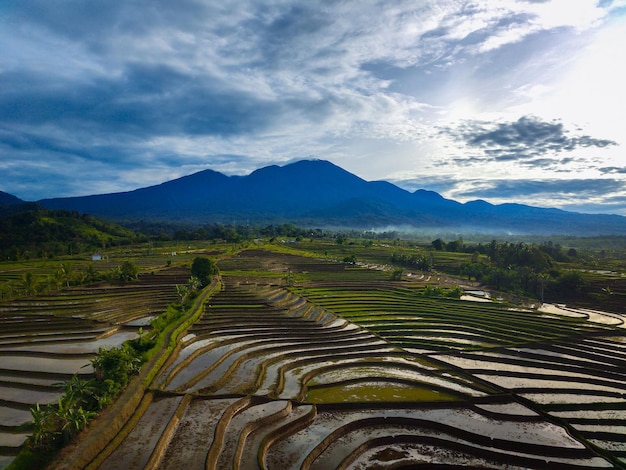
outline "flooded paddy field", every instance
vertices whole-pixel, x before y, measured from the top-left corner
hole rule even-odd
[[[619,461],[626,435],[619,436],[623,420],[624,344],[611,325],[589,323],[586,318],[570,318],[527,310],[513,310],[496,302],[471,303],[441,299],[424,299],[413,289],[384,288],[381,280],[367,281],[363,272],[359,283],[308,282],[310,289],[299,287],[288,291],[263,278],[241,283],[243,266],[237,263],[237,276],[224,275],[224,289],[210,300],[201,319],[185,333],[177,351],[151,387],[155,397],[183,398],[175,413],[146,413],[147,429],[167,429],[160,442],[144,438],[138,452],[159,468],[212,468],[269,469],[392,468],[439,465],[490,468],[615,468]],[[540,393],[567,400],[556,404],[532,398]],[[114,468],[114,461],[108,460],[93,468]],[[277,270],[280,263],[262,258]],[[474,338],[478,341],[458,341],[459,337]],[[315,263],[302,261],[308,271]]]
[[[626,342],[623,328],[609,321],[595,322],[587,315],[563,315],[510,306],[497,301],[473,302],[423,295],[425,276],[402,282],[392,281],[378,270],[256,249],[220,261],[224,288],[208,300],[198,321],[180,335],[177,346],[148,388],[142,405],[119,438],[110,442],[88,468],[163,469],[344,469],[452,467],[550,469],[624,468],[626,453]],[[285,272],[299,280],[293,286],[285,282]]]
[[[551,468],[612,468],[611,463],[596,454],[570,435],[565,428],[523,411],[505,415],[466,405],[434,407],[404,404],[377,406],[350,404],[328,406],[271,400],[260,397],[220,398],[193,398],[189,403],[174,397],[155,399],[131,433],[97,468],[106,469],[120,468],[141,469],[150,465],[165,469],[185,467],[191,469],[239,468],[243,469],[274,468],[296,469],[373,468],[385,454],[385,465],[427,465],[443,464],[461,466],[470,463],[487,468],[546,468],[546,462],[550,462]],[[513,410],[521,405],[512,403]]]
[[[59,384],[72,378],[75,374],[86,379],[93,377],[91,360],[101,347],[113,348],[130,339],[136,338],[143,319],[153,317],[156,312],[162,312],[175,298],[174,286],[188,278],[179,268],[173,268],[168,274],[167,270],[143,276],[134,283],[116,283],[72,288],[52,293],[0,302],[0,321],[3,326],[0,336],[0,469],[11,462],[30,433],[31,409],[37,404],[43,405],[56,402],[64,394]]]

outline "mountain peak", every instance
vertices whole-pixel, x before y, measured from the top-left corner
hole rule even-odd
[[[227,176],[212,170],[206,170],[158,185],[123,193],[73,198],[42,200],[40,204],[52,209],[68,209],[117,220],[141,219],[194,223],[261,224],[288,223],[321,227],[327,226],[366,229],[395,225],[410,226],[417,230],[470,230],[477,232],[596,235],[603,234],[626,234],[626,217],[615,216],[611,218],[531,207],[518,204],[492,205],[484,201],[475,201],[464,204],[445,198],[433,191],[419,190],[411,193],[385,181],[369,182],[326,160],[309,159],[289,163],[283,166],[273,165],[259,169],[246,176]]]

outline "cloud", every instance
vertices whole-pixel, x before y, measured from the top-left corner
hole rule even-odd
[[[599,169],[602,173],[611,174],[626,174],[626,167],[601,167],[603,168],[599,168]]]
[[[605,179],[596,178],[592,179],[581,179],[559,180],[555,179],[545,180],[497,180],[476,182],[476,187],[455,193],[465,199],[473,197],[487,199],[491,198],[515,200],[521,196],[546,195],[551,194],[570,195],[580,198],[595,196],[603,196],[610,193],[624,191],[624,181],[616,179]]]
[[[609,213],[625,215],[626,187],[623,180],[607,178],[587,178],[583,179],[515,179],[473,180],[457,181],[456,185],[450,188],[446,194],[450,198],[465,201],[480,199],[496,204],[508,202],[515,202],[538,207],[556,207],[566,210],[591,213]]]
[[[136,188],[209,167],[239,175],[259,167],[311,156],[330,159],[377,179],[416,168],[433,171],[435,156],[448,165],[513,162],[527,169],[567,171],[574,162],[568,152],[587,148],[597,150],[615,146],[615,142],[567,131],[561,121],[547,121],[529,114],[514,122],[493,123],[471,110],[475,119],[456,126],[450,114],[460,100],[477,103],[477,108],[497,108],[517,90],[541,90],[531,79],[546,67],[545,55],[559,56],[548,65],[554,68],[577,37],[609,15],[618,4],[581,0],[564,8],[564,1],[513,0],[493,2],[425,1],[312,2],[285,0],[220,2],[145,0],[95,0],[62,7],[46,0],[23,0],[4,6],[0,19],[0,164],[2,190],[15,191],[24,198],[63,196]],[[448,153],[431,151],[434,139],[446,141],[451,136],[462,148],[451,147]],[[440,181],[436,189],[454,188],[453,182]],[[433,173],[425,175],[424,184],[433,184]]]
[[[528,166],[541,167],[547,166],[557,163],[566,163],[572,160],[562,159],[556,159],[560,153],[573,151],[577,149],[593,147],[598,148],[604,148],[618,145],[615,141],[604,139],[599,139],[586,135],[577,135],[571,136],[562,123],[558,121],[547,122],[534,116],[522,116],[515,122],[491,123],[472,121],[466,122],[455,128],[444,128],[442,132],[463,143],[470,149],[478,149],[485,158],[497,162],[514,161]]]

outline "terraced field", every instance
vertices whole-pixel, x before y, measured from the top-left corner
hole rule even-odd
[[[89,468],[237,468],[241,469],[422,468],[625,468],[626,412],[625,334],[619,327],[528,310],[514,310],[502,305],[423,297],[423,283],[390,282],[382,272],[257,250],[220,262],[225,287],[205,305],[202,317],[181,337],[177,351],[161,369],[134,418],[120,436],[104,450]]]
[[[31,408],[37,403],[42,404],[56,402],[64,391],[57,385],[77,374],[86,378],[93,373],[90,362],[100,347],[115,347],[130,339],[137,337],[138,328],[155,315],[164,311],[167,305],[175,300],[174,285],[186,283],[189,276],[188,269],[172,268],[142,276],[138,282],[127,284],[111,284],[70,289],[53,294],[28,297],[0,303],[0,320],[2,327],[0,334],[0,469],[11,462],[30,433]]]

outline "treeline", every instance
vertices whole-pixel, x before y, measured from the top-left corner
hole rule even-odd
[[[286,237],[295,238],[330,238],[355,239],[387,240],[400,239],[402,235],[396,231],[377,232],[357,230],[336,230],[316,228],[302,228],[290,223],[251,226],[253,225],[211,223],[200,226],[195,226],[173,223],[142,221],[128,221],[122,225],[128,228],[147,235],[159,241],[182,240],[217,240],[235,243],[256,238]]]
[[[544,254],[548,255],[553,260],[561,262],[568,262],[578,256],[577,249],[571,248],[565,251],[560,244],[549,241],[539,244],[530,244],[522,242],[514,243],[504,242],[503,244],[493,240],[486,244],[481,243],[475,244],[466,244],[462,239],[446,242],[439,238],[431,242],[432,247],[438,251],[476,253],[487,255],[491,258],[495,257],[505,262],[509,260],[515,262],[517,257],[527,258],[530,255],[535,256],[537,250]]]
[[[535,297],[540,300],[560,300],[576,298],[583,294],[584,280],[580,271],[573,269],[563,269],[562,265],[573,261],[579,256],[575,249],[564,250],[560,245],[549,242],[538,244],[499,242],[493,240],[487,244],[465,244],[462,240],[446,243],[440,238],[432,242],[434,250],[443,251],[472,253],[471,261],[461,264],[457,274],[465,275],[470,280],[474,280],[500,291]]]
[[[430,271],[432,267],[432,261],[431,257],[423,254],[415,254],[393,253],[391,257],[391,262],[395,265],[418,270],[425,271]]]
[[[215,223],[198,226],[192,226],[179,224],[139,221],[124,223],[127,227],[159,241],[176,241],[209,240],[224,241],[230,243],[238,243],[245,240],[251,240],[255,238],[288,237],[309,237],[317,238],[326,236],[327,232],[321,229],[310,229],[300,228],[288,223],[277,225],[268,225],[263,227],[246,225],[235,225]]]
[[[57,210],[49,210],[37,205],[29,205],[26,211],[11,214],[0,219],[0,256],[4,259],[14,260],[72,255],[102,249],[106,247],[125,245],[147,241],[148,237],[117,225],[96,218],[86,214],[81,214],[75,211]]]

